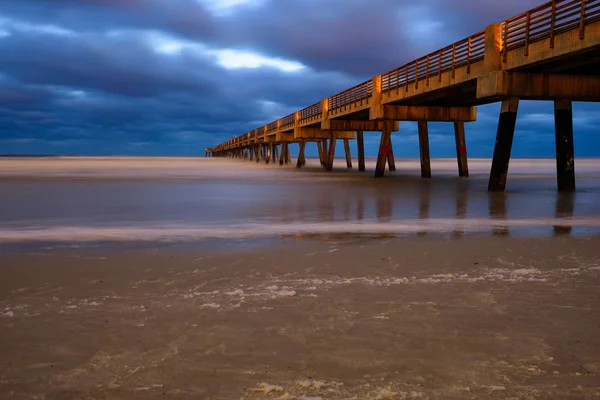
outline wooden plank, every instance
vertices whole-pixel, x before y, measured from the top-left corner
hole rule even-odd
[[[501,71],[487,74],[477,79],[477,99],[493,99],[515,97],[525,100],[557,100],[564,99],[574,101],[600,101],[600,76],[568,75],[513,72]]]
[[[324,130],[347,131],[383,131],[384,121],[382,120],[354,120],[332,119],[321,122],[321,129]],[[394,130],[398,130],[400,125],[396,122],[392,128]],[[355,139],[352,137],[344,137],[347,139]]]
[[[375,120],[402,121],[419,121],[442,122],[450,122],[457,121],[470,122],[476,120],[477,110],[475,107],[451,107],[429,106],[405,106],[382,105],[370,107],[370,119]]]

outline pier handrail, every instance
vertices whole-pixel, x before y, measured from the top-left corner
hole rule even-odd
[[[525,47],[525,55],[527,55],[529,44],[545,39],[550,38],[550,46],[553,47],[555,35],[576,29],[580,30],[579,36],[582,40],[584,33],[584,26],[600,20],[600,0],[554,0],[539,6],[506,20],[502,24],[502,46],[503,60],[506,61],[507,52],[520,47]]]

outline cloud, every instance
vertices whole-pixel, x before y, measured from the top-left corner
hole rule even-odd
[[[3,0],[0,9],[0,152],[51,152],[141,154],[197,154],[206,148],[304,107],[362,81],[471,34],[492,23],[537,5],[538,0],[505,1],[425,0],[416,3],[389,0],[169,0]],[[487,153],[494,140],[498,109],[497,104],[480,108],[478,122],[467,126],[467,139],[475,147],[469,154],[477,154],[478,148]],[[552,132],[552,104],[522,104],[517,130]],[[575,105],[576,135],[587,135],[599,124],[597,105]],[[452,125],[431,125],[432,146],[452,152]],[[414,151],[416,127],[403,123],[400,134],[408,137]],[[378,139],[366,142],[370,153],[375,154]]]

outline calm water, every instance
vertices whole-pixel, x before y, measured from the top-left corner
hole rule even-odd
[[[456,160],[438,159],[432,162],[433,179],[420,179],[418,160],[397,160],[397,171],[381,179],[372,179],[373,160],[367,160],[368,173],[346,170],[344,160],[337,160],[334,173],[323,172],[313,159],[305,170],[297,170],[291,166],[268,165],[223,159],[115,158],[6,158],[0,160],[0,240],[6,242],[25,240],[170,240],[216,238],[249,238],[279,235],[324,234],[422,234],[427,232],[450,233],[481,233],[525,235],[584,234],[600,232],[600,160],[586,159],[576,160],[578,192],[571,194],[559,194],[556,189],[554,160],[512,159],[506,193],[487,193],[490,159],[472,159],[469,163],[471,178],[458,179]]]

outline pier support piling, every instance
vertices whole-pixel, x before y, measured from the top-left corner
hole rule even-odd
[[[389,150],[389,151],[387,155],[387,159],[388,167],[389,171],[392,172],[396,171],[395,160],[392,143],[391,136],[391,134],[388,140]]]
[[[344,143],[344,147],[346,159],[347,167],[348,169],[352,169],[352,162],[350,148],[349,143],[349,139],[343,139]]]
[[[374,177],[381,177],[384,175],[386,162],[387,160],[389,163],[389,154],[391,150],[391,138],[392,126],[390,122],[386,121],[382,132],[381,137],[378,155],[375,173]]]
[[[509,164],[512,145],[517,115],[519,100],[518,98],[510,98],[503,101],[501,108],[491,169],[488,187],[488,191],[504,191],[505,189]]]
[[[337,139],[336,135],[338,134],[334,131],[330,131],[330,137],[331,137],[328,151],[327,156],[327,163],[326,170],[328,171],[332,171],[335,155],[335,150]]]
[[[269,164],[269,163],[271,159],[272,153],[272,147],[271,145],[267,145],[266,147],[266,151],[267,153],[265,159],[265,164]]]
[[[321,143],[320,141],[316,141],[317,149],[318,149],[319,159],[322,167],[324,164],[324,160],[322,148]]]
[[[299,144],[299,152],[296,168],[300,168],[305,165],[305,157],[304,155],[306,143],[305,141],[301,141]]]
[[[418,121],[418,128],[419,142],[420,154],[421,174],[422,178],[431,178],[430,153],[429,147],[428,132],[428,125],[427,121]]]
[[[363,131],[357,131],[357,143],[358,161],[358,165],[359,171],[364,172],[365,170],[365,165],[364,144],[364,138]]]
[[[554,100],[555,131],[556,157],[557,179],[558,191],[575,191],[574,145],[573,140],[572,102],[569,100]]]
[[[460,121],[458,122],[454,122],[454,127],[456,147],[458,167],[459,177],[468,177],[469,175],[467,154],[466,145],[465,133],[464,126],[464,122]]]
[[[287,143],[282,143],[281,151],[279,161],[279,165],[283,165],[286,159],[286,153]]]

